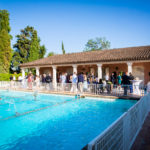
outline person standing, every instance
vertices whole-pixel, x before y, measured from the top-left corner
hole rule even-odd
[[[14,80],[13,79],[12,74],[10,77],[10,81]]]
[[[134,80],[134,77],[130,71],[129,75],[130,87],[130,93],[133,93],[133,85],[132,80]]]
[[[35,80],[36,88],[38,89],[40,85],[40,80],[39,76],[36,75]]]
[[[122,78],[120,72],[117,77],[118,86],[120,87],[121,85]]]
[[[110,81],[109,80],[109,76],[110,75],[106,74],[105,77],[106,82]]]
[[[78,77],[78,84],[79,90],[82,94],[83,90],[83,81],[84,83],[83,73],[80,73]]]
[[[13,78],[11,74],[10,79],[10,87],[13,87]]]
[[[52,82],[51,74],[47,74],[46,78],[45,79],[46,83],[48,83]]]
[[[46,82],[46,74],[43,74],[42,77],[42,86],[45,86]]]
[[[74,74],[73,74],[71,82],[72,82],[71,92],[77,92],[77,76],[75,71]]]
[[[28,80],[28,87],[31,91],[32,89],[32,76],[33,75],[29,74],[28,78],[27,82]]]
[[[110,77],[110,80],[114,86],[115,83],[115,77],[113,72]]]
[[[112,91],[115,83],[115,77],[113,72],[110,77],[110,80],[112,84],[110,84],[110,88],[111,86],[110,91]]]
[[[22,82],[23,78],[22,80],[22,76],[19,76],[18,78],[18,82]]]
[[[129,76],[127,74],[129,73],[126,72],[122,77],[122,82],[124,90],[124,95],[127,96],[128,85],[129,86],[130,85]]]
[[[86,92],[88,88],[87,77],[85,73],[83,76],[84,81],[83,84],[83,91]]]
[[[45,79],[46,82],[49,86],[50,91],[52,87],[51,81],[52,83],[52,78],[50,73],[48,74],[47,75]]]
[[[66,83],[66,73],[63,73],[61,77],[61,82],[63,92],[64,91]]]

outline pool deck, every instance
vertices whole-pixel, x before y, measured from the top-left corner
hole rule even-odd
[[[149,116],[147,116],[143,125],[142,128],[137,136],[137,137],[131,149],[132,150],[150,150],[150,111],[148,115]]]
[[[132,95],[126,96],[117,96],[105,94],[93,94],[83,93],[85,94],[81,94],[81,96],[88,97],[102,98],[117,99],[121,99],[134,100],[138,100],[142,97],[138,96],[134,96]],[[53,94],[68,95],[74,96],[77,94],[75,93],[74,93],[63,91],[62,92],[58,91],[52,91],[42,90],[37,91],[40,93],[49,94]],[[10,90],[17,91],[30,92],[34,92],[37,90],[32,89],[34,90],[24,89],[12,89]],[[7,88],[0,88],[0,89],[5,90],[9,89]]]

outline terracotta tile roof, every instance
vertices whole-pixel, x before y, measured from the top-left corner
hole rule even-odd
[[[56,55],[41,59],[19,65],[22,67],[37,66],[50,65],[54,65],[71,64],[90,63],[99,62],[103,63],[106,62],[127,61],[146,60],[150,60],[150,46],[142,46],[140,47],[132,47],[115,49],[105,50],[100,51],[100,50],[93,51],[87,52],[73,53],[61,55]]]

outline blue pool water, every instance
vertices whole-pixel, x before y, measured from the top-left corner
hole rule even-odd
[[[86,98],[77,100],[72,96],[48,95],[39,93],[35,101],[33,93],[18,92],[10,91],[0,91],[0,96],[2,99],[0,102],[0,149],[3,150],[79,150],[81,149],[94,138],[101,133],[114,121],[132,106],[136,103],[136,101],[128,100],[122,100],[118,99],[114,100],[95,98]]]

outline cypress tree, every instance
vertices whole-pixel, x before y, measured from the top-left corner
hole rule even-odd
[[[62,44],[62,53],[65,54],[65,51],[63,41]]]
[[[10,32],[9,18],[9,14],[7,10],[0,10],[0,73],[9,73],[10,63],[12,55],[11,42],[11,35],[9,34]]]

